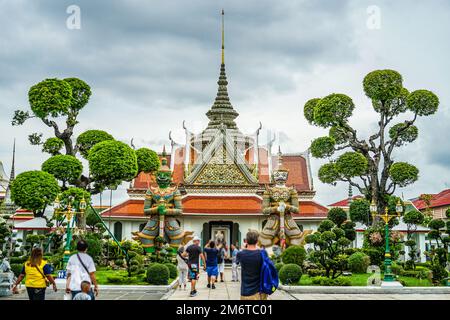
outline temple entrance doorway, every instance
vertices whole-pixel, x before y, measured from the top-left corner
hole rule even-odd
[[[230,254],[230,246],[232,243],[239,244],[241,236],[239,229],[239,224],[231,221],[211,221],[203,224],[202,237],[203,245],[206,245],[207,241],[211,240],[215,240],[217,242],[221,242],[225,241],[228,249],[228,254]]]

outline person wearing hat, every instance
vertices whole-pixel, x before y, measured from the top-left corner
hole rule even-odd
[[[191,287],[190,296],[193,297],[197,295],[196,283],[198,279],[199,271],[200,264],[199,266],[199,259],[201,258],[203,264],[203,268],[206,269],[205,257],[200,246],[200,238],[196,235],[193,240],[193,244],[187,247],[182,256],[188,257],[189,278],[191,283]]]

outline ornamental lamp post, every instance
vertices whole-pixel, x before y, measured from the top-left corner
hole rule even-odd
[[[72,203],[74,199],[71,195],[68,200],[68,204],[66,210],[61,210],[61,203],[58,195],[54,202],[54,212],[57,217],[64,215],[67,222],[66,233],[66,240],[63,259],[63,270],[65,267],[70,257],[71,242],[72,240],[73,218],[76,212],[72,207]],[[83,214],[85,211],[87,205],[84,197],[80,200],[79,207],[79,211]]]
[[[391,282],[395,281],[395,277],[392,273],[391,268],[392,261],[391,256],[389,244],[389,221],[396,217],[400,217],[403,211],[403,207],[399,199],[396,205],[396,215],[389,215],[389,208],[385,206],[384,214],[379,214],[377,211],[377,205],[373,200],[370,206],[370,210],[373,217],[381,217],[385,224],[385,252],[384,267],[385,265],[384,279],[382,279],[386,282]]]

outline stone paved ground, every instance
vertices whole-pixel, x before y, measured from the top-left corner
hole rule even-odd
[[[240,282],[231,282],[231,269],[226,267],[224,278],[226,282],[216,282],[216,289],[211,289],[207,288],[207,274],[203,270],[200,274],[197,284],[198,295],[195,297],[189,297],[190,287],[189,282],[186,290],[178,288],[167,298],[170,300],[240,300]],[[292,300],[295,298],[283,291],[277,290],[273,295],[269,296],[269,300]]]
[[[164,293],[151,293],[143,291],[138,291],[126,290],[128,291],[120,290],[105,290],[100,292],[97,298],[99,300],[160,300]],[[47,289],[46,294],[46,300],[63,300],[64,292],[61,290],[55,293],[52,289]],[[7,297],[0,298],[0,300],[28,300],[28,297],[26,291],[24,291],[19,294]]]
[[[294,298],[300,300],[450,300],[450,294],[293,294]]]

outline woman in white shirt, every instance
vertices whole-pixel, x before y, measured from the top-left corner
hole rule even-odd
[[[184,251],[184,247],[180,246],[177,252],[177,268],[179,272],[179,280],[178,278],[180,290],[183,285],[185,290],[186,290],[188,267],[186,260],[182,255]]]

